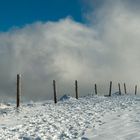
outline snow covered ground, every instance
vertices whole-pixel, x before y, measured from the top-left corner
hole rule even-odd
[[[0,104],[0,140],[16,140],[20,139],[25,140],[61,140],[65,139],[70,140],[127,140],[140,140],[140,97],[138,96],[123,95],[121,96],[114,96],[110,97],[98,96],[89,96],[81,98],[77,100],[71,97],[61,99],[56,105],[51,101],[45,101],[45,102],[22,104],[19,110],[16,109],[14,104]]]

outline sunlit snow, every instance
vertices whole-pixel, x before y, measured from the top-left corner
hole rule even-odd
[[[140,96],[133,96],[127,95],[107,97],[101,96],[90,96],[84,97],[77,99],[65,95],[56,105],[53,101],[35,102],[25,103],[21,105],[21,106],[18,110],[15,108],[15,104],[11,103],[7,104],[3,103],[0,104],[0,140],[14,140],[18,139],[27,140],[66,140],[64,139],[71,140],[131,140],[140,140],[140,134],[139,132],[140,128]]]

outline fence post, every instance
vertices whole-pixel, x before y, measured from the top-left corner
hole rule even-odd
[[[110,85],[109,92],[109,96],[111,96],[112,85],[112,81],[110,81]]]
[[[97,85],[95,83],[95,93],[97,96]]]
[[[75,81],[75,87],[76,99],[78,99],[78,83],[76,79]]]
[[[119,91],[119,95],[121,95],[121,92],[120,83],[118,83]]]
[[[21,75],[19,74],[17,74],[17,109],[20,105],[20,101],[21,89]]]
[[[54,96],[54,103],[56,104],[57,103],[56,90],[56,82],[57,81],[53,80],[53,84]]]
[[[137,93],[137,84],[135,87],[135,96]]]
[[[124,82],[124,90],[125,94],[127,94],[126,85]]]

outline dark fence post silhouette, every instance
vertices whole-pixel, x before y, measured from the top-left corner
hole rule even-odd
[[[76,99],[78,99],[78,82],[79,81],[75,80],[75,89]]]
[[[118,83],[119,91],[119,95],[121,95],[121,92],[120,83]]]
[[[19,74],[17,74],[17,104],[16,102],[17,108],[20,106],[20,102],[21,88],[21,75]]]
[[[137,84],[135,87],[135,96],[137,93]]]
[[[112,81],[110,81],[110,85],[109,92],[109,96],[111,96],[112,86]]]
[[[95,93],[97,96],[97,85],[95,83]]]
[[[56,82],[57,81],[53,80],[53,84],[54,96],[54,103],[56,104],[57,103],[56,90]]]
[[[125,94],[127,94],[126,85],[124,82],[124,90]]]

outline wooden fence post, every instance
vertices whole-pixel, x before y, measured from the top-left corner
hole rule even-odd
[[[121,95],[121,92],[120,83],[118,83],[119,91],[119,95]]]
[[[95,83],[95,93],[97,96],[97,85]]]
[[[56,82],[57,81],[53,80],[53,84],[54,96],[54,103],[56,104],[57,103],[56,90]]]
[[[126,85],[124,82],[124,90],[125,94],[127,94]]]
[[[76,79],[75,81],[75,87],[76,99],[78,99],[78,83]]]
[[[137,93],[137,84],[135,87],[135,96]]]
[[[109,92],[109,96],[111,96],[112,86],[112,81],[110,81],[110,85]]]
[[[21,75],[19,74],[17,74],[17,109],[20,105],[20,101],[21,89]]]

